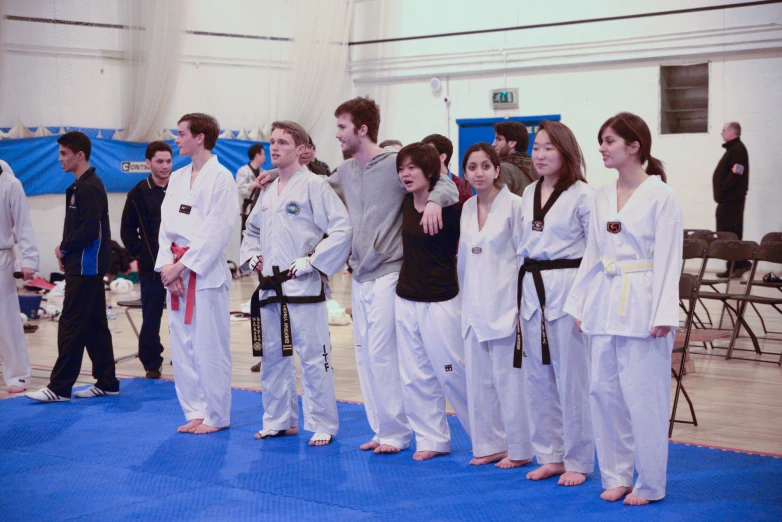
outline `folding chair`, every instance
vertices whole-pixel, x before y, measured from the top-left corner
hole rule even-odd
[[[728,359],[734,358],[739,359],[743,359],[738,357],[733,357],[734,350],[742,350],[735,347],[735,342],[742,324],[746,327],[748,332],[752,335],[743,318],[746,308],[747,303],[753,305],[760,304],[770,306],[775,309],[778,313],[782,314],[782,296],[772,297],[753,295],[751,292],[753,287],[759,286],[754,279],[757,268],[758,262],[765,262],[778,264],[782,264],[782,242],[766,242],[759,246],[754,256],[754,261],[749,280],[747,282],[745,294],[730,297],[738,302],[738,316],[740,320],[734,330],[729,347],[727,355]],[[761,355],[764,353],[756,345],[756,352]],[[780,357],[777,364],[782,366],[782,353],[780,353]],[[774,362],[755,359],[746,359],[749,360],[763,362]]]
[[[733,268],[737,261],[753,261],[758,244],[753,241],[725,240],[717,240],[710,244],[707,254],[707,259],[717,259],[729,262],[729,274],[732,274]],[[717,300],[723,303],[723,310],[727,310],[732,320],[734,333],[733,340],[738,333],[739,326],[743,325],[751,339],[756,353],[761,354],[757,338],[738,310],[739,305],[732,306],[729,301],[734,300],[741,295],[729,293],[729,283],[724,292],[699,292],[698,297],[703,300]],[[754,274],[754,265],[750,274]],[[742,295],[748,295],[746,291]],[[752,285],[747,285],[747,289]]]
[[[694,229],[685,230],[685,239],[694,240],[703,240],[709,245],[715,241],[720,240],[738,240],[737,234],[730,232],[715,232],[706,230]],[[703,273],[699,279],[699,285],[705,285],[715,292],[719,291],[715,285],[722,284],[726,285],[725,291],[728,291],[730,284],[730,277],[732,274],[732,269],[727,279],[717,278],[705,279],[705,271],[708,261],[704,259],[703,269]],[[703,306],[706,312],[707,322],[700,321],[702,326],[706,324],[713,327],[713,322],[709,311]],[[720,326],[721,328],[724,311],[723,307],[720,318]]]
[[[707,260],[708,243],[704,240],[700,239],[689,239],[685,236],[683,243],[683,254],[682,273],[684,273],[685,266],[687,261],[693,259],[700,259],[700,265],[697,272],[696,279],[697,286],[699,287],[705,271]],[[694,319],[698,321],[700,327],[705,329],[705,324],[697,315],[693,308]],[[683,300],[680,299],[680,306],[683,310],[687,311],[684,307]],[[708,316],[708,311],[701,301],[701,303]]]
[[[140,299],[132,301],[118,301],[117,305],[124,308],[124,312],[138,340],[139,337],[139,332],[130,314],[130,309],[136,309],[141,310],[142,307]],[[138,357],[138,350],[136,353],[115,358],[115,363],[125,360]]]
[[[696,277],[691,274],[681,274],[679,288],[679,297],[681,301],[688,303],[685,309],[686,315],[684,328],[678,330],[675,339],[673,353],[681,353],[681,360],[678,372],[671,367],[672,376],[677,382],[669,425],[669,439],[672,435],[674,423],[683,423],[698,426],[693,404],[682,382],[694,316],[693,312],[696,302],[698,290],[698,282]],[[676,414],[680,392],[684,394],[690,410],[692,421],[676,420]]]
[[[762,279],[758,279],[752,278],[752,285],[758,287],[776,289],[782,293],[782,281],[766,281]],[[768,336],[769,334],[782,335],[782,332],[767,329],[764,318],[756,306],[755,303],[750,301],[750,304],[759,318],[765,336]],[[782,242],[782,232],[772,232],[764,235],[761,241],[761,245],[768,243],[778,242]],[[742,281],[741,284],[744,285],[749,282]]]

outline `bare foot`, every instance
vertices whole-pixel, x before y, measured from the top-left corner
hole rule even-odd
[[[506,457],[501,460],[495,464],[495,467],[503,469],[510,469],[524,466],[532,462],[532,459],[520,460],[513,460],[508,457]]]
[[[377,441],[373,440],[370,441],[366,443],[365,443],[360,446],[360,450],[365,451],[374,450],[380,446],[380,445]]]
[[[618,487],[614,488],[608,489],[601,493],[600,498],[607,501],[612,502],[619,500],[631,492],[633,488],[627,487]]]
[[[177,431],[180,433],[193,433],[194,428],[198,426],[203,423],[203,419],[193,419],[184,425],[179,427]]]
[[[19,393],[23,392],[27,389],[25,388],[17,385],[13,385],[8,387],[6,391],[8,394]]]
[[[324,446],[329,444],[333,441],[333,436],[329,434],[323,433],[315,433],[307,445],[314,446]]]
[[[299,432],[297,427],[295,428],[289,428],[285,430],[284,435],[286,436],[295,435]],[[254,438],[257,439],[262,439],[260,432],[254,434]]]
[[[391,454],[398,453],[401,449],[394,446],[386,444],[379,444],[374,451],[375,454]]]
[[[469,463],[476,466],[483,465],[499,461],[507,457],[507,452],[505,451],[486,456],[473,458]]]
[[[202,423],[197,426],[190,432],[193,434],[210,434],[228,428],[228,426],[222,427],[215,427]]]
[[[634,493],[630,492],[625,498],[623,504],[628,505],[639,506],[648,504],[651,501],[638,497]]]
[[[543,480],[555,476],[562,475],[565,471],[564,463],[561,462],[555,463],[544,464],[535,470],[527,473],[526,478],[529,480]]]
[[[585,482],[587,474],[578,472],[565,472],[560,478],[557,485],[566,486],[577,486],[582,484]]]
[[[428,460],[435,457],[449,454],[449,452],[425,451],[418,451],[413,454],[413,459],[419,461]]]

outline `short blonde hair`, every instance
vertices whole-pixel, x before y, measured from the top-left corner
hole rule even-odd
[[[309,135],[302,126],[292,121],[276,121],[272,123],[271,129],[272,131],[279,129],[289,134],[293,137],[294,143],[296,146],[303,145],[307,145],[309,141]]]

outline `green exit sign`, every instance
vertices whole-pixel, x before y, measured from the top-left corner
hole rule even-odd
[[[491,91],[491,101],[494,109],[503,109],[518,108],[518,91],[517,87],[512,89],[496,89]]]

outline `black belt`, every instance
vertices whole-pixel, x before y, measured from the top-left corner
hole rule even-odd
[[[317,296],[287,296],[283,294],[282,284],[294,278],[286,271],[281,273],[278,266],[272,266],[273,275],[267,277],[259,276],[259,284],[252,296],[251,303],[251,324],[253,356],[263,356],[263,346],[261,312],[261,308],[268,304],[281,303],[281,330],[282,352],[284,357],[292,356],[293,350],[290,318],[287,304],[312,304],[326,301],[325,294],[325,287],[321,281],[321,294]],[[277,294],[264,299],[260,299],[260,293],[263,289],[273,291]]]
[[[522,347],[521,318],[521,311],[523,280],[526,272],[531,272],[541,308],[541,329],[542,365],[551,365],[550,353],[545,322],[545,309],[546,301],[545,288],[542,277],[541,271],[562,269],[579,268],[582,258],[574,259],[537,260],[526,258],[519,272],[517,291],[517,298],[519,313],[516,342],[513,363],[514,368],[521,368],[523,353]]]

